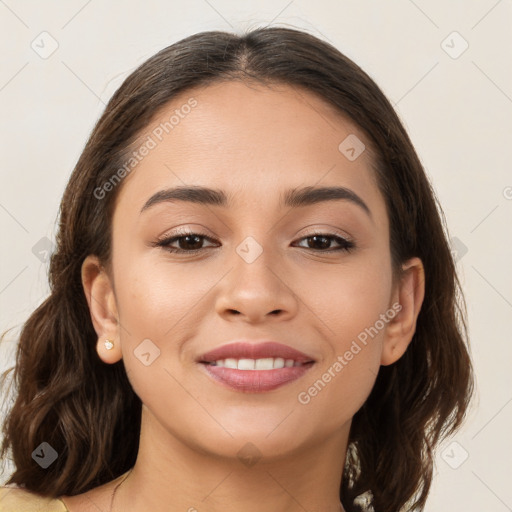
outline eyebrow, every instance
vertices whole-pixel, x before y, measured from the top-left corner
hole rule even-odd
[[[289,189],[281,196],[280,205],[282,207],[299,208],[327,201],[340,200],[349,201],[363,209],[368,216],[372,219],[372,214],[369,208],[362,198],[353,191],[345,187],[338,186],[330,187],[316,187],[308,186],[308,187]],[[199,186],[180,186],[155,192],[146,202],[139,213],[141,213],[155,205],[164,202],[173,202],[177,201],[224,207],[229,207],[231,202],[226,194],[223,190]]]

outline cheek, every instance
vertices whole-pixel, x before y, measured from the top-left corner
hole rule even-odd
[[[312,423],[308,418],[322,418],[321,424],[313,420],[312,430],[319,436],[326,435],[336,430],[341,425],[349,422],[364,403],[372,390],[378,370],[378,365],[373,351],[362,349],[359,353],[353,354],[349,361],[344,354],[323,364],[298,393],[297,397],[298,407],[304,418],[304,422]]]
[[[296,284],[296,288],[307,306],[309,311],[313,313],[312,321],[325,326],[325,337],[333,341],[332,345],[339,352],[363,331],[372,326],[389,307],[392,280],[391,271],[386,262],[382,261],[376,264],[370,264],[366,261],[357,262],[354,258],[354,264],[336,267],[332,270],[308,274],[307,278]]]
[[[317,318],[316,323],[327,343],[323,352],[326,356],[320,361],[316,372],[305,384],[297,398],[300,404],[320,414],[327,409],[340,413],[327,420],[328,425],[333,426],[343,419],[348,420],[362,405],[371,391],[379,370],[382,344],[387,322],[394,317],[388,313],[391,287],[391,273],[383,263],[374,266],[368,265],[331,273],[328,278],[316,279],[314,287],[310,281],[307,305]]]
[[[116,292],[120,319],[133,336],[154,337],[159,341],[175,336],[175,330],[180,328],[179,320],[188,316],[215,282],[212,277],[204,279],[191,270],[182,269],[163,260],[155,263],[154,259],[141,257],[136,262],[120,261],[117,268]]]
[[[393,317],[388,314],[391,277],[389,273],[366,267],[360,270],[354,269],[340,274],[338,279],[334,274],[323,282],[322,294],[312,290],[308,304],[320,321],[316,322],[326,341],[324,356],[314,374],[301,390],[302,394],[297,397],[299,403],[320,414],[327,409],[338,412],[343,418],[335,415],[326,421],[332,426],[343,419],[348,420],[362,405],[371,391],[379,370],[383,338],[387,322],[382,320],[382,315],[390,321]]]

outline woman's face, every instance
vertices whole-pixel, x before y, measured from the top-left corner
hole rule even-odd
[[[122,183],[113,218],[113,292],[110,307],[119,322],[118,331],[102,334],[116,338],[132,386],[144,405],[143,414],[160,433],[207,453],[232,457],[249,441],[257,454],[272,457],[311,447],[328,438],[337,442],[347,438],[351,419],[369,395],[386,352],[394,317],[398,315],[397,293],[392,284],[388,218],[384,200],[377,187],[370,168],[368,141],[358,128],[313,94],[288,86],[273,88],[226,82],[182,93],[156,117],[139,140],[147,149],[139,152],[139,162]],[[233,351],[208,359],[204,354],[242,339],[252,346],[270,340],[303,353],[303,360],[273,347],[269,352],[254,353],[254,359],[267,359],[257,365],[286,365],[283,369],[249,370],[215,367],[212,360],[251,359],[247,353]],[[179,186],[215,189],[215,195],[197,194],[194,201],[165,192]],[[315,188],[343,187],[336,193],[314,195]],[[156,243],[180,235],[167,248]],[[293,369],[278,360],[293,359]],[[202,235],[188,237],[182,232]]]

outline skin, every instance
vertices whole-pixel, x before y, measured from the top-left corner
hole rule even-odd
[[[268,87],[229,81],[180,94],[158,114],[140,140],[193,96],[199,103],[123,181],[114,212],[112,276],[107,273],[93,254],[83,262],[82,279],[98,338],[97,353],[107,365],[123,359],[132,386],[143,403],[140,446],[135,466],[116,494],[114,510],[147,511],[235,511],[339,512],[339,490],[351,421],[372,390],[380,365],[391,365],[403,355],[413,336],[424,295],[423,265],[417,257],[404,263],[405,276],[394,284],[392,279],[388,219],[384,200],[374,180],[369,148],[351,162],[337,148],[349,134],[354,134],[369,147],[369,142],[359,128],[315,95],[292,86]],[[198,368],[197,356],[239,338],[281,341],[313,357],[317,362],[303,377],[266,393],[244,393],[221,386]],[[396,303],[403,308],[308,404],[301,404],[297,397],[325,373],[360,334]],[[233,197],[231,208],[182,202],[159,203],[140,214],[146,199],[159,190],[184,184],[217,187]],[[328,201],[295,209],[279,207],[280,194],[287,189],[306,186],[345,186],[361,197],[371,210],[371,218],[358,205],[346,200]],[[174,254],[150,244],[180,226],[206,233],[214,242],[203,239],[198,255]],[[63,499],[70,511],[109,510],[113,486],[119,479],[80,495]],[[306,236],[313,232],[341,235],[355,242],[355,250],[328,252]],[[160,356],[147,367],[133,354],[137,346],[148,337],[161,350]],[[248,235],[253,237],[264,250],[250,265],[235,250]],[[249,468],[236,453],[250,441],[262,457]],[[105,350],[104,339],[114,340],[114,349]],[[340,247],[334,238],[326,248]]]

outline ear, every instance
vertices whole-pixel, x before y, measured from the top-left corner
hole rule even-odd
[[[120,360],[122,355],[119,339],[119,324],[116,300],[112,283],[109,276],[97,257],[93,255],[88,255],[84,261],[81,268],[81,275],[82,283],[89,308],[93,325],[98,336],[97,347],[97,351],[100,358],[106,363],[112,364]],[[105,340],[112,340],[114,347],[108,351],[105,346]]]
[[[423,302],[425,290],[425,282],[424,269],[422,261],[416,257],[409,260],[402,266],[404,273],[397,284],[393,294],[394,298],[392,304],[396,307],[392,308],[399,311],[395,316],[387,325],[381,356],[381,365],[389,365],[394,363],[404,354],[410,343],[415,332],[417,319]]]

